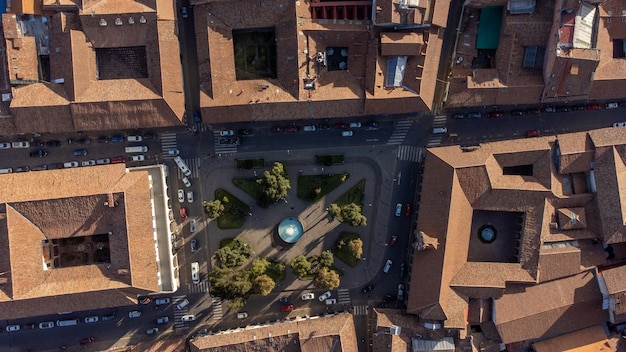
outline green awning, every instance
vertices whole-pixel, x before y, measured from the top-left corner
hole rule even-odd
[[[499,44],[499,40],[501,29],[503,10],[503,6],[493,6],[491,7],[486,7],[481,10],[479,25],[478,30],[476,48],[479,49],[497,49]]]

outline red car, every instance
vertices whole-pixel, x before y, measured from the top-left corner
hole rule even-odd
[[[90,344],[95,342],[95,338],[93,337],[89,337],[81,340],[80,343],[81,345],[85,345]]]
[[[339,129],[347,129],[348,127],[349,126],[345,123],[335,123],[333,126],[334,128]]]
[[[122,163],[126,162],[126,161],[125,157],[121,156],[116,157],[110,159],[112,164],[117,163]]]
[[[181,206],[180,211],[181,220],[184,221],[188,218],[187,211],[188,210],[184,207],[182,207]]]
[[[391,240],[389,244],[391,246],[395,246],[397,243],[397,235],[396,237],[395,235],[391,237]]]
[[[530,130],[525,133],[526,138],[527,137],[536,137],[540,136],[540,131],[538,130]]]
[[[291,312],[294,308],[293,304],[282,304],[281,307],[281,311],[284,312]]]
[[[488,118],[498,118],[503,116],[504,115],[500,112],[494,111],[496,112],[489,112],[487,115]]]
[[[601,110],[602,108],[603,107],[599,104],[588,104],[587,106],[587,110]]]
[[[274,126],[270,128],[270,131],[273,132],[281,132],[282,130],[282,128],[278,126]]]
[[[412,212],[412,205],[409,203],[406,204],[405,215],[407,216],[411,216]]]
[[[299,126],[293,125],[289,125],[287,126],[286,126],[282,129],[286,132],[296,132],[300,130]]]

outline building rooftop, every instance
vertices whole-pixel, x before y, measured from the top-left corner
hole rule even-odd
[[[158,280],[155,251],[145,251],[145,243],[153,243],[151,200],[149,180],[145,172],[127,173],[124,164],[87,168],[52,170],[43,172],[10,174],[2,175],[3,192],[0,201],[0,249],[4,254],[0,260],[0,270],[5,273],[0,284],[0,316],[4,319],[55,313],[61,311],[76,311],[117,306],[131,303],[139,292],[158,291]]]

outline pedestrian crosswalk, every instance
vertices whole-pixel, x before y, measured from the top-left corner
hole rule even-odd
[[[169,159],[174,158],[174,155],[169,155],[167,151],[177,149],[177,143],[176,134],[172,133],[168,133],[166,134],[162,134],[161,137],[161,143],[163,158],[165,159]]]
[[[435,116],[433,121],[433,125],[431,125],[435,128],[436,127],[443,127],[446,125],[447,117],[448,116],[442,115],[440,116]]]
[[[386,144],[393,145],[401,144],[404,140],[410,129],[413,123],[413,120],[402,120],[396,122],[394,131]]]
[[[354,305],[352,314],[356,316],[361,315],[367,315],[368,313],[368,306],[366,305],[362,305],[360,306],[355,306]]]
[[[441,135],[436,135],[438,136],[433,136],[429,138],[427,145],[427,147],[433,147],[438,146],[442,144],[443,136]]]
[[[209,131],[209,126],[208,126],[202,122],[195,122],[194,127],[195,131],[200,131],[198,132],[204,133],[208,131]]]
[[[345,304],[349,305],[351,303],[350,294],[348,289],[338,289],[337,292],[337,304]]]
[[[220,154],[236,153],[238,150],[239,138],[234,136],[228,137],[220,136],[220,131],[214,131],[214,147],[216,155],[221,156]]]
[[[189,283],[188,284],[188,293],[192,294],[195,293],[204,293],[209,291],[209,282],[207,281],[203,281],[197,284]]]
[[[174,329],[177,329],[184,328],[188,327],[188,323],[183,322],[182,323],[181,318],[189,313],[190,306],[189,304],[187,305],[181,309],[174,309]],[[173,296],[173,302],[172,302],[175,307],[186,299],[186,296],[183,295]]]
[[[397,159],[400,160],[410,161],[415,162],[419,162],[421,158],[422,154],[422,148],[416,146],[400,145],[397,150]]]
[[[198,178],[199,176],[199,170],[201,159],[197,157],[195,158],[183,159],[183,160],[189,168],[191,171],[191,175],[186,177],[193,178]],[[177,170],[178,179],[181,179],[185,177],[181,170],[177,166],[176,170]]]
[[[223,302],[220,297],[212,297],[212,303],[211,305],[212,309],[211,316],[211,320],[215,321],[219,321],[222,320],[223,316],[222,306]]]
[[[442,144],[443,139],[445,135],[443,134],[440,134],[436,135],[432,135],[429,139],[427,145],[427,147],[434,147]],[[445,127],[447,119],[447,116],[443,115],[439,116],[434,116],[432,127],[435,128]]]

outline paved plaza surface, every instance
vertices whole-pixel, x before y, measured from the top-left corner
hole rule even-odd
[[[210,161],[212,167],[203,173],[203,200],[210,201],[214,199],[213,195],[216,188],[223,188],[252,207],[252,215],[247,217],[242,229],[222,230],[217,228],[217,222],[204,216],[203,224],[208,232],[210,255],[219,248],[219,243],[222,239],[240,237],[250,244],[258,257],[269,257],[289,263],[299,255],[312,256],[333,248],[341,231],[357,232],[363,240],[363,259],[354,269],[335,257],[335,266],[343,272],[340,288],[353,288],[366,284],[376,275],[383,265],[384,257],[380,255],[381,247],[386,245],[386,225],[392,210],[389,203],[393,181],[394,159],[389,157],[391,148],[354,148],[344,151],[314,150],[291,152],[237,155],[239,159],[265,158],[266,169],[244,170],[237,169],[234,158],[223,158],[217,161]],[[272,166],[275,160],[283,163],[288,171],[292,187],[289,192],[286,202],[278,202],[265,209],[256,206],[254,199],[232,183],[232,178],[261,176],[262,172]],[[326,209],[332,202],[364,178],[365,182],[365,194],[362,212],[368,220],[365,227],[354,227],[331,218]],[[351,175],[346,181],[323,198],[315,203],[297,198],[297,179],[300,173],[306,175],[336,174],[347,172]],[[304,233],[301,239],[293,245],[285,246],[277,241],[276,226],[284,217],[296,217],[302,222]],[[274,292],[310,289],[313,288],[312,280],[299,280],[288,267],[286,280],[279,282]],[[343,154],[345,158],[345,163],[328,166],[314,164],[316,155]]]

